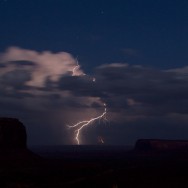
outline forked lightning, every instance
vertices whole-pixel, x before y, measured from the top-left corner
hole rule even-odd
[[[80,143],[80,134],[83,128],[92,124],[94,121],[99,120],[103,118],[106,120],[106,114],[107,112],[106,105],[104,102],[104,112],[100,115],[94,118],[89,119],[91,120],[87,120],[81,121],[79,122],[74,125],[70,126],[68,125],[69,128],[76,128],[75,134],[76,133],[75,139],[76,139],[78,146]]]
[[[83,128],[88,126],[92,124],[94,122],[98,120],[102,119],[106,120],[106,114],[107,112],[106,105],[104,102],[104,110],[102,114],[94,118],[92,118],[88,120],[81,121],[71,126],[68,125],[69,128],[73,128],[77,129],[75,131],[76,135],[75,133],[75,139],[78,145],[79,145],[81,141],[80,140],[80,134]],[[80,68],[80,66],[77,60],[76,61],[77,65],[73,68],[72,72],[72,76],[76,76],[76,70]],[[94,82],[97,80],[94,78],[91,80]]]

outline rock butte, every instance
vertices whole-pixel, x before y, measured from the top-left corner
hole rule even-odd
[[[19,165],[25,163],[31,164],[33,162],[35,163],[40,157],[32,152],[27,148],[27,135],[25,126],[17,119],[15,118],[9,118],[4,117],[0,118],[0,164],[7,165],[15,164]]]
[[[186,140],[173,140],[155,139],[141,139],[136,142],[135,149],[139,151],[188,151],[188,141]]]
[[[26,130],[24,126],[18,119],[14,118],[0,118],[0,149],[25,149],[27,148],[26,141],[27,143],[27,139]]]

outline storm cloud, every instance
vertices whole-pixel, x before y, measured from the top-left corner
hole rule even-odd
[[[49,51],[41,52],[23,49],[16,47],[12,47],[0,54],[0,103],[1,107],[0,112],[0,116],[11,116],[20,118],[26,125],[29,132],[29,144],[70,144],[74,143],[72,134],[66,127],[67,124],[72,124],[78,121],[94,117],[103,111],[103,103],[107,104],[107,117],[108,121],[104,126],[103,123],[91,126],[91,128],[84,130],[82,138],[84,144],[95,144],[97,136],[102,135],[105,139],[107,144],[133,144],[139,138],[157,138],[176,139],[180,138],[188,139],[188,125],[187,127],[188,119],[188,67],[181,67],[176,69],[164,70],[153,68],[144,67],[139,65],[130,65],[126,63],[120,63],[104,64],[96,68],[92,71],[92,75],[88,75],[84,71],[77,63],[76,59],[70,54],[65,52],[53,53]],[[76,65],[75,73],[72,72]]]

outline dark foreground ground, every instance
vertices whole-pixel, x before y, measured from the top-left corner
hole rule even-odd
[[[85,148],[77,147],[67,148],[65,146],[64,150],[59,150],[51,151],[39,148],[32,149],[43,157],[34,156],[29,158],[23,154],[18,154],[11,152],[9,157],[4,157],[0,162],[1,167],[0,170],[0,187],[19,188],[63,188],[72,187],[93,188],[104,187],[117,188],[121,187],[126,188],[142,187],[147,188],[159,188],[163,187],[168,188],[177,188],[188,187],[188,152],[182,151],[165,152],[143,151],[127,150],[127,148],[119,147],[107,147],[109,148],[95,147]]]

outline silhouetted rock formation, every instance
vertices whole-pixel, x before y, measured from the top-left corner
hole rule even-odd
[[[14,118],[0,118],[0,164],[3,165],[17,165],[19,166],[25,163],[30,164],[34,163],[40,159],[40,157],[32,152],[28,149],[27,148],[27,136],[25,127],[18,119]]]
[[[136,142],[135,149],[139,151],[188,151],[188,141],[180,140],[168,140],[152,139],[141,139]]]
[[[18,119],[12,118],[0,118],[0,149],[25,149],[27,148],[26,143],[27,136],[26,135],[26,131],[24,126]]]

